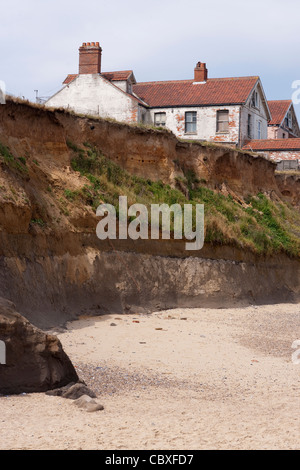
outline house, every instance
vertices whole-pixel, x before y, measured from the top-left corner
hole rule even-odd
[[[270,139],[252,140],[243,146],[243,150],[248,150],[266,155],[270,159],[277,163],[277,170],[300,170],[300,138],[282,138],[280,139]]]
[[[300,131],[295,111],[292,100],[275,100],[273,101],[268,101],[268,104],[272,117],[268,124],[268,139],[300,138]]]
[[[102,49],[97,41],[91,43],[83,43],[79,50],[79,73],[68,75],[63,83],[63,88],[47,100],[44,105],[57,108],[61,107],[73,110],[82,114],[98,115],[107,118],[112,118],[119,121],[134,122],[142,121],[147,109],[147,105],[141,101],[138,97],[133,94],[132,88],[136,81],[132,70],[104,73],[101,72],[101,65]]]
[[[127,122],[140,122],[170,129],[178,137],[190,140],[207,140],[240,147],[249,139],[268,139],[268,123],[271,119],[270,111],[259,76],[222,78],[209,78],[206,64],[198,62],[194,70],[193,78],[189,80],[160,81],[137,83],[132,71],[101,72],[101,58],[102,50],[98,42],[83,43],[79,50],[79,73],[67,76],[63,84],[63,88],[46,102],[46,106],[68,108],[80,113],[95,115]]]
[[[265,155],[269,158],[277,163],[277,170],[300,170],[300,132],[297,118],[292,100],[276,100],[267,102],[272,116],[268,124],[268,139],[254,140],[250,140],[243,145],[244,150],[251,150]]]
[[[133,86],[134,93],[150,106],[148,112],[150,117],[149,121],[157,126],[166,126],[179,138],[212,141],[240,147],[247,140],[254,138],[258,139],[267,137],[268,121],[271,117],[261,82],[259,77],[209,78],[206,64],[199,62],[194,70],[194,78],[190,80],[184,80],[138,83]]]

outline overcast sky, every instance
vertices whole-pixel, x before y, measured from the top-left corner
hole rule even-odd
[[[300,0],[254,0],[250,1],[232,0],[152,0],[147,2],[134,0],[16,0],[9,2],[0,0],[1,9],[0,48],[0,80],[4,80],[8,92],[34,100],[36,88],[41,96],[50,96],[59,89],[66,75],[78,72],[78,49],[82,42],[100,42],[102,49],[102,71],[133,69],[137,81],[144,81],[192,78],[196,62],[201,61],[207,64],[209,77],[260,75],[267,99],[291,99],[293,91],[291,85],[294,80],[300,80],[299,54],[300,46],[299,24],[300,16]],[[300,105],[296,105],[296,110],[299,118]]]

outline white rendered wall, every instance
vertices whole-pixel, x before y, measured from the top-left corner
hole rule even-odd
[[[166,127],[172,131],[177,136],[181,138],[193,140],[194,139],[228,143],[238,143],[239,115],[240,106],[236,105],[237,106],[218,106],[202,107],[158,108],[150,110],[151,120],[152,124],[154,124],[154,114],[157,112],[166,112]],[[228,132],[217,132],[217,110],[229,110],[229,128]],[[192,111],[197,111],[197,117],[196,134],[185,133],[185,112],[189,112]]]
[[[112,118],[119,121],[134,122],[138,120],[138,101],[124,93],[119,89],[108,81],[104,79],[98,74],[81,74],[74,80],[63,88],[46,102],[46,106],[53,107],[62,107],[71,109],[79,113],[84,114],[98,115],[104,118]]]

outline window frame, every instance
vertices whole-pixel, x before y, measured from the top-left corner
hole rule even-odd
[[[185,114],[185,134],[192,135],[198,134],[197,133],[197,111],[186,111]],[[192,120],[187,120],[187,116],[190,115],[192,116]],[[190,126],[187,125],[191,125],[192,128],[193,126],[193,130],[188,130],[186,129]]]
[[[259,120],[257,122],[257,137],[259,141],[262,137],[261,138],[262,134],[262,122],[263,121]]]
[[[219,134],[229,134],[229,110],[227,109],[221,109],[216,111],[216,133]],[[225,123],[223,122],[227,123],[227,129],[225,130],[220,130],[219,127],[220,123]],[[227,120],[220,120],[219,117],[221,113],[225,114],[226,112]]]
[[[247,123],[247,134],[248,138],[252,139],[252,135],[253,119],[252,115],[249,113],[248,112]]]
[[[259,109],[259,94],[257,90],[254,90],[251,98],[251,106],[256,109]]]
[[[154,126],[157,127],[166,127],[166,112],[155,112],[154,115]],[[158,116],[164,116],[164,121],[159,120],[159,122],[156,122],[157,115]]]
[[[288,128],[291,129],[292,129],[293,120],[292,117],[292,113],[290,110],[287,115],[288,119]]]

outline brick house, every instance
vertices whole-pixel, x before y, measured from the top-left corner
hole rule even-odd
[[[270,159],[277,163],[277,170],[300,170],[300,138],[284,138],[282,139],[277,139],[255,140],[250,141],[242,147],[244,150],[248,150],[264,154]]]
[[[137,83],[133,88],[134,92],[149,105],[149,121],[155,125],[168,127],[179,138],[212,141],[240,147],[247,140],[254,138],[267,138],[267,123],[271,116],[269,110],[261,82],[259,77],[209,78],[206,64],[199,62],[194,70],[194,78],[190,80],[167,81],[157,82]]]
[[[69,74],[63,82],[64,87],[47,100],[45,105],[56,108],[62,107],[73,110],[82,114],[98,115],[107,118],[112,118],[119,121],[134,122],[138,122],[143,120],[143,114],[146,113],[147,105],[132,93],[132,88],[136,81],[132,70],[104,73],[101,72],[101,62],[102,50],[98,42],[93,43],[83,43],[79,50],[79,74]]]
[[[277,170],[300,170],[300,132],[297,117],[294,108],[292,100],[276,100],[272,101],[268,101],[269,108],[272,116],[268,124],[268,140],[250,140],[246,142],[243,148],[252,150],[256,152],[263,153],[269,158],[277,163]]]
[[[273,101],[268,101],[268,104],[272,117],[268,124],[268,139],[274,139],[300,138],[300,131],[298,122],[292,100],[275,100]]]
[[[84,43],[79,49],[79,73],[67,76],[61,89],[46,102],[46,106],[70,108],[79,113],[96,115],[127,122],[140,122],[168,128],[178,137],[193,140],[207,140],[240,147],[249,139],[268,139],[268,122],[272,118],[261,82],[259,77],[208,78],[208,71],[204,63],[198,62],[194,70],[193,78],[189,80],[161,81],[137,83],[132,71],[101,72],[101,48],[98,43]]]

